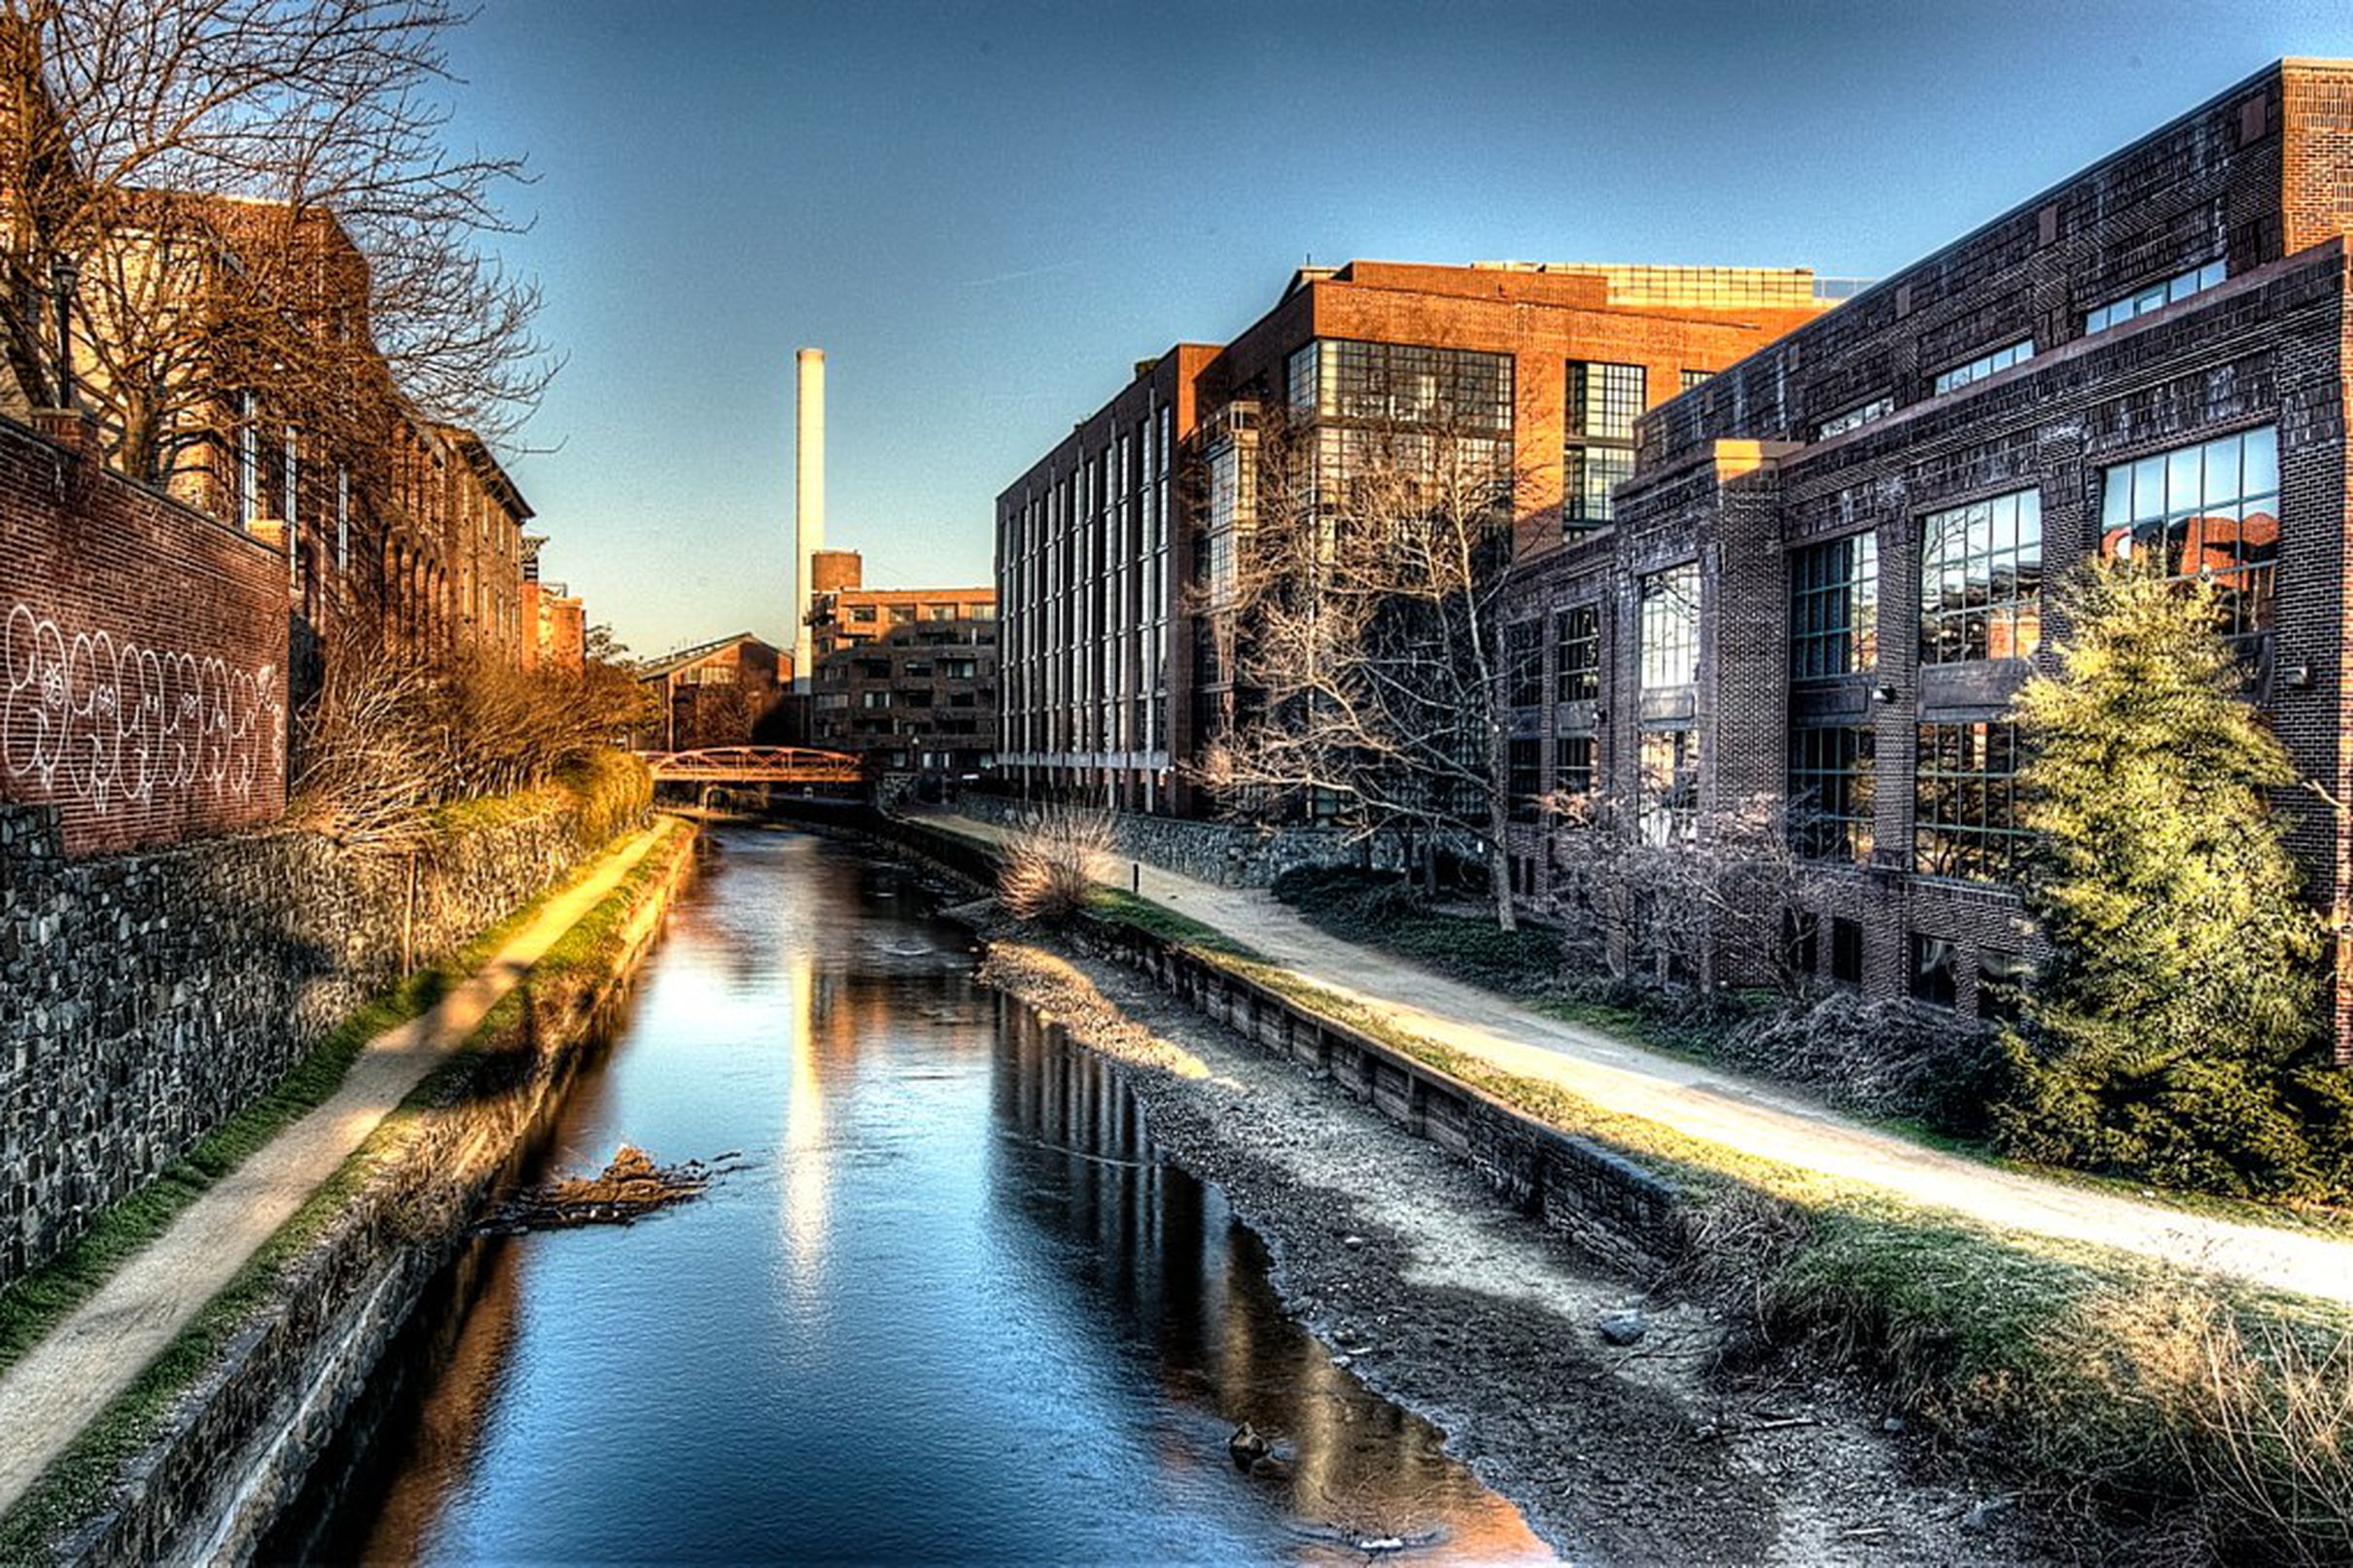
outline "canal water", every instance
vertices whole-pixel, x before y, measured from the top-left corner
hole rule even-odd
[[[1367,1391],[1278,1309],[1264,1250],[1214,1191],[1155,1159],[1136,1105],[1097,1062],[973,979],[968,938],[933,917],[907,873],[799,832],[726,829],[604,1051],[579,1080],[523,1176],[593,1172],[626,1140],[668,1162],[740,1152],[746,1164],[698,1201],[627,1228],[595,1227],[476,1242],[430,1300],[266,1557],[397,1563],[678,1562],[1363,1563],[1368,1542],[1405,1542],[1398,1562],[1550,1561],[1515,1511],[1442,1453],[1433,1428]],[[1245,1420],[1276,1441],[1288,1466],[1247,1475],[1230,1461],[1226,1439]]]

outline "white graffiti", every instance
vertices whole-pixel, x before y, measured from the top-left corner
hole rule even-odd
[[[44,798],[77,801],[99,813],[185,793],[241,802],[274,780],[286,713],[276,666],[233,667],[221,657],[145,647],[103,631],[67,633],[53,620],[19,603],[10,610],[0,641],[0,756],[11,779],[34,781]]]

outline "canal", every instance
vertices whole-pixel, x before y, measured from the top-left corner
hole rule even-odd
[[[1369,1553],[1429,1563],[1551,1560],[1515,1511],[1443,1452],[1436,1430],[1367,1390],[1278,1308],[1265,1251],[1213,1190],[1156,1159],[1136,1108],[1107,1070],[1015,1003],[976,985],[968,937],[931,915],[916,882],[839,844],[791,831],[727,828],[629,1003],[520,1176],[593,1172],[624,1141],[670,1162],[740,1152],[744,1164],[698,1201],[638,1224],[481,1238],[441,1281],[265,1555],[281,1560],[402,1562],[1363,1563]],[[1228,1436],[1245,1421],[1276,1442],[1280,1462],[1246,1474],[1228,1458]]]

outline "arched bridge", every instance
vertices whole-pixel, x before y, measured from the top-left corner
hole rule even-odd
[[[655,783],[715,784],[861,784],[864,775],[859,759],[849,754],[804,748],[746,746],[639,754],[651,770]]]

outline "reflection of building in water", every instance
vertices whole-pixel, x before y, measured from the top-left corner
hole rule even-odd
[[[1030,1175],[1052,1168],[1056,1181],[1025,1180],[1006,1200],[1050,1230],[1077,1238],[1100,1276],[1089,1280],[1154,1337],[1162,1384],[1172,1401],[1212,1413],[1219,1434],[1246,1421],[1282,1445],[1291,1464],[1287,1484],[1291,1514],[1350,1537],[1443,1535],[1453,1551],[1484,1560],[1548,1556],[1515,1511],[1444,1454],[1436,1429],[1369,1391],[1331,1362],[1324,1347],[1285,1316],[1267,1277],[1272,1263],[1256,1237],[1235,1220],[1220,1194],[1153,1156],[1139,1106],[1104,1063],[1040,1026],[1026,1008],[1001,1002],[1002,1050],[994,1087],[997,1114],[1032,1141]],[[1214,1438],[1205,1447],[1197,1433],[1161,1433],[1160,1462],[1174,1470],[1228,1461]]]
[[[823,1074],[820,1067],[814,966],[809,953],[796,951],[787,955],[785,981],[787,1045],[790,1061],[783,1149],[784,1240],[788,1261],[798,1272],[813,1268],[823,1250],[827,1217],[828,1162],[825,1148],[826,1120]]]

